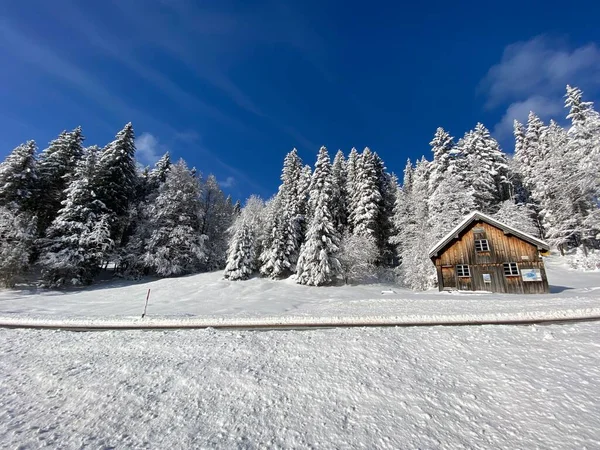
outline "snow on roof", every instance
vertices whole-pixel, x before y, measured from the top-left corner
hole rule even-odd
[[[499,221],[489,216],[478,211],[474,211],[463,219],[460,223],[430,249],[429,254],[430,258],[436,254],[451,241],[456,236],[468,226],[473,220],[478,219],[488,223],[514,235],[544,250],[550,250],[549,245],[543,241],[529,234],[523,232],[513,227]]]

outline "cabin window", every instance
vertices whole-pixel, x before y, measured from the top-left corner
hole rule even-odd
[[[456,268],[456,272],[458,277],[470,277],[470,270],[468,265],[457,265]]]
[[[479,240],[475,240],[475,248],[476,252],[489,252],[490,250],[489,243],[487,239],[481,239]]]
[[[518,267],[516,262],[508,262],[510,263],[505,263],[503,264],[504,274],[506,276],[519,276],[519,272]]]

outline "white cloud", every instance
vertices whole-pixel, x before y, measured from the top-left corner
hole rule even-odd
[[[136,159],[143,165],[154,165],[159,160],[162,155],[168,151],[167,147],[159,142],[159,141],[155,136],[147,132],[145,132],[138,136],[135,141],[136,147]]]
[[[236,181],[234,177],[228,176],[225,181],[219,181],[219,184],[221,188],[229,188],[233,187],[236,183]]]
[[[538,36],[528,41],[511,44],[505,48],[501,61],[490,69],[480,84],[480,89],[488,95],[486,107],[493,108],[509,101],[521,101],[525,98],[535,95],[550,96],[558,94],[562,95],[567,84],[579,85],[583,88],[593,89],[600,86],[600,49],[593,43],[574,49],[568,49],[564,43],[544,36]]]
[[[563,111],[563,104],[560,98],[553,100],[540,96],[532,96],[523,101],[512,103],[507,109],[500,122],[494,126],[493,133],[496,138],[501,141],[506,141],[510,140],[513,133],[513,123],[515,119],[522,123],[526,123],[529,112],[534,111],[541,119],[546,121],[561,115]]]
[[[525,122],[531,110],[547,122],[551,118],[561,120],[566,116],[563,97],[567,83],[583,88],[587,98],[591,98],[600,89],[600,48],[594,43],[576,48],[569,48],[564,41],[550,38],[546,36],[538,36],[527,41],[516,42],[506,47],[499,63],[491,67],[479,86],[479,90],[487,96],[485,107],[492,110],[503,106],[507,109],[499,122],[495,125],[493,133],[498,140],[506,142],[512,141],[513,120]]]

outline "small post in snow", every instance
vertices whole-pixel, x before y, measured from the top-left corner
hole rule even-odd
[[[145,317],[148,303],[150,294],[150,289],[148,289],[146,300],[145,304],[144,311],[141,317],[143,319]]]

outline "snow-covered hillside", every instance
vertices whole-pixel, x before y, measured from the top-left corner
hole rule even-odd
[[[448,315],[467,315],[565,310],[600,307],[600,274],[596,272],[586,273],[567,269],[559,257],[547,258],[548,275],[553,293],[549,295],[518,296],[505,294],[425,292],[414,292],[391,285],[382,284],[332,287],[313,287],[298,285],[293,280],[277,281],[259,278],[234,282],[222,279],[222,272],[217,272],[135,283],[121,280],[98,285],[83,290],[67,291],[25,290],[0,290],[0,317],[26,316],[55,318],[115,318],[140,317],[143,311],[147,290],[152,289],[147,314],[149,318],[166,317],[202,317],[243,318],[295,316],[299,317],[384,316],[421,315],[425,316]]]
[[[600,391],[600,327],[598,322],[561,325],[318,329],[306,331],[216,331],[212,329],[179,331],[108,331],[100,333],[0,329],[0,441],[7,447],[41,448],[310,448],[595,448],[600,446],[600,401],[594,393]],[[0,317],[62,319],[140,316],[147,288],[152,288],[149,316],[275,317],[298,316],[422,315],[518,313],[599,307],[600,275],[567,270],[557,257],[546,261],[553,294],[534,296],[483,294],[416,293],[388,285],[318,288],[298,285],[292,281],[253,279],[246,282],[223,281],[217,273],[134,283],[115,282],[81,291],[65,292],[4,290],[0,294]],[[393,289],[395,294],[380,294],[385,289]]]

